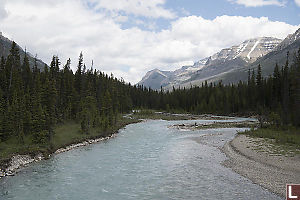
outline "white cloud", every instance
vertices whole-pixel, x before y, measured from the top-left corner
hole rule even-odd
[[[7,12],[4,6],[5,6],[5,4],[6,0],[2,0],[2,3],[0,0],[0,20],[2,17],[2,19],[6,17],[7,16]]]
[[[284,6],[286,4],[286,0],[228,0],[231,2],[238,4],[243,5],[247,7],[256,7],[272,5],[279,6]]]
[[[272,21],[264,17],[260,18],[232,16],[220,16],[210,20],[195,16],[184,17],[173,20],[168,29],[155,32],[142,30],[136,27],[123,30],[118,21],[126,20],[126,16],[110,15],[90,9],[80,0],[52,0],[50,5],[49,1],[27,0],[15,0],[4,3],[8,14],[6,18],[0,18],[1,31],[12,38],[23,47],[26,47],[33,54],[37,53],[40,58],[49,63],[53,55],[59,55],[63,64],[69,56],[72,60],[72,68],[75,69],[80,51],[83,51],[86,64],[90,66],[91,60],[94,59],[94,66],[98,69],[107,73],[112,73],[117,77],[122,77],[127,81],[134,83],[138,82],[147,71],[157,67],[163,70],[173,70],[181,66],[211,55],[223,48],[229,47],[250,38],[261,36],[270,36],[284,38],[288,34],[293,32],[300,26],[293,26],[282,22]]]
[[[295,0],[296,6],[297,4],[300,8],[300,0]]]
[[[127,14],[132,14],[136,16],[142,16],[154,18],[164,18],[171,19],[176,17],[176,14],[169,10],[163,8],[162,5],[164,5],[166,0],[114,0],[89,0],[94,3],[95,3],[95,8],[100,8],[105,9],[112,12],[117,12],[122,11],[126,13]]]

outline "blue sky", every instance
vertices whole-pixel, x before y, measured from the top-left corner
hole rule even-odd
[[[53,55],[58,55],[62,63],[71,58],[73,71],[76,67],[79,53],[83,51],[85,64],[89,67],[94,60],[94,67],[109,74],[112,73],[119,78],[123,77],[126,82],[137,83],[147,71],[156,68],[164,70],[174,70],[184,65],[191,65],[196,61],[212,55],[224,48],[230,47],[251,38],[266,36],[284,39],[287,35],[295,32],[300,26],[300,0],[212,0],[208,1],[192,0],[12,0],[0,0],[0,29],[6,37],[15,41],[21,46],[47,63],[49,63]]]
[[[243,16],[247,16],[260,17],[265,16],[274,21],[283,21],[290,24],[298,25],[300,21],[300,8],[296,5],[295,1],[291,0],[287,1],[284,6],[271,5],[267,6],[251,7],[247,7],[244,5],[236,4],[236,3],[224,0],[212,0],[208,1],[190,0],[168,0],[166,4],[166,8],[174,9],[180,11],[181,7],[188,11],[192,15],[200,15],[205,18],[209,19],[213,19],[217,16],[226,15]]]
[[[218,16],[226,15],[235,16],[241,16],[248,17],[246,16],[259,17],[267,17],[270,19],[268,20],[285,22],[292,25],[299,25],[300,21],[300,8],[294,0],[282,1],[277,1],[282,3],[282,5],[273,4],[269,5],[261,6],[248,6],[243,4],[239,4],[234,1],[226,0],[212,0],[208,1],[190,0],[167,0],[163,6],[165,9],[170,10],[176,13],[177,17],[183,17],[193,15],[197,16],[201,16],[206,19],[213,19]],[[153,30],[157,31],[168,28],[173,19],[157,18],[147,18],[133,15],[129,15],[129,21],[122,23],[123,28],[127,28],[137,26],[143,29],[149,29],[149,27],[141,25],[134,23],[135,19],[139,19],[148,23],[157,25]]]

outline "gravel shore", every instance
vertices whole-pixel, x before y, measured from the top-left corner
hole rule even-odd
[[[230,167],[237,173],[249,179],[255,183],[258,184],[274,193],[279,195],[285,197],[286,188],[286,184],[291,183],[300,184],[300,155],[293,156],[289,156],[278,154],[273,154],[267,151],[263,151],[265,147],[268,146],[267,142],[264,143],[263,139],[255,138],[251,138],[247,136],[243,135],[239,135],[232,140],[232,141],[225,144],[222,150],[227,155],[229,159],[223,163],[226,167]]]

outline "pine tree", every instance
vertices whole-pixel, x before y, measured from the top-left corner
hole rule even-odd
[[[261,69],[261,65],[259,64],[258,66],[256,78],[256,85],[258,93],[257,94],[258,106],[260,106],[264,107],[265,103],[264,101],[265,97],[264,99],[263,85],[263,81]]]
[[[289,67],[288,69],[289,63],[288,61],[289,57],[289,53],[287,53],[287,58],[286,63],[283,69],[282,86],[282,107],[283,111],[282,115],[283,125],[288,125],[289,121]]]
[[[290,69],[290,115],[294,126],[300,126],[300,47],[294,59],[294,61]]]
[[[98,114],[96,106],[96,100],[95,98],[91,96],[86,96],[82,101],[82,111],[80,116],[81,120],[81,128],[83,133],[88,134],[93,125],[94,124]]]
[[[24,108],[24,101],[22,97],[19,97],[17,93],[14,93],[13,97],[12,98],[11,108],[12,110],[11,112],[12,116],[11,116],[14,120],[13,125],[14,123],[13,130],[13,135],[17,137],[19,142],[22,144],[24,144],[24,139],[23,120],[23,114],[25,109]]]
[[[49,143],[52,139],[53,135],[53,127],[56,123],[57,116],[56,113],[56,103],[58,94],[55,86],[56,84],[55,80],[49,82],[50,84],[48,85],[47,102],[47,113],[46,122],[49,136],[48,134]]]
[[[6,66],[6,62],[3,56],[2,55],[0,62],[0,90],[1,88],[3,92],[6,91],[7,87],[7,80],[5,66]]]
[[[19,50],[15,42],[13,42],[10,51],[10,55],[8,56],[8,60],[6,63],[6,68],[8,80],[7,98],[12,97],[14,91],[12,91],[13,83],[14,82],[16,78],[15,76],[18,75],[18,70],[19,70],[21,65],[20,63],[20,59]],[[17,87],[17,85],[13,85],[16,87]]]
[[[0,89],[0,142],[6,138],[6,134],[7,134],[4,130],[5,110],[5,104],[3,92],[1,88]]]
[[[277,109],[281,100],[281,77],[278,64],[276,62],[276,65],[274,69],[273,78],[273,93],[272,91],[273,97],[273,108],[276,109]]]
[[[77,69],[76,73],[75,74],[75,86],[74,86],[79,96],[80,94],[81,96],[82,84],[82,75],[83,59],[83,55],[81,51],[79,58]]]
[[[33,88],[32,87],[32,72],[30,68],[29,61],[26,50],[25,49],[25,54],[22,66],[22,76],[24,84],[24,86],[25,90]]]

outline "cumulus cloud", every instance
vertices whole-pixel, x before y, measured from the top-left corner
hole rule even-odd
[[[137,16],[141,16],[155,18],[165,18],[170,19],[175,18],[176,14],[169,10],[163,8],[162,5],[164,5],[166,0],[125,0],[127,1],[121,0],[89,0],[94,3],[94,7],[99,9],[100,8],[108,10],[108,11],[117,12],[123,11],[127,14],[132,14]]]
[[[96,68],[107,73],[112,73],[119,78],[123,77],[127,81],[134,83],[138,82],[147,71],[157,67],[163,70],[174,70],[179,67],[209,56],[223,48],[229,47],[250,38],[261,36],[270,36],[282,38],[295,31],[299,26],[290,25],[283,22],[271,21],[265,17],[260,18],[233,16],[219,16],[212,20],[207,19],[197,16],[192,16],[174,19],[171,23],[169,28],[154,32],[140,29],[136,27],[125,29],[118,23],[127,19],[122,15],[108,16],[104,13],[86,6],[86,1],[80,0],[52,0],[50,5],[48,1],[39,0],[15,0],[6,2],[5,6],[8,16],[0,19],[0,26],[4,35],[9,36],[22,46],[27,48],[32,54],[38,53],[38,57],[49,63],[52,55],[58,55],[63,63],[70,57],[72,61],[72,68],[75,69],[80,51],[84,53],[85,62],[89,68],[93,59]]]
[[[238,4],[243,5],[247,7],[256,7],[272,5],[279,6],[284,6],[286,4],[286,0],[228,0],[231,2]],[[297,1],[299,0],[295,0]]]
[[[296,6],[297,4],[300,8],[300,0],[295,0]]]

